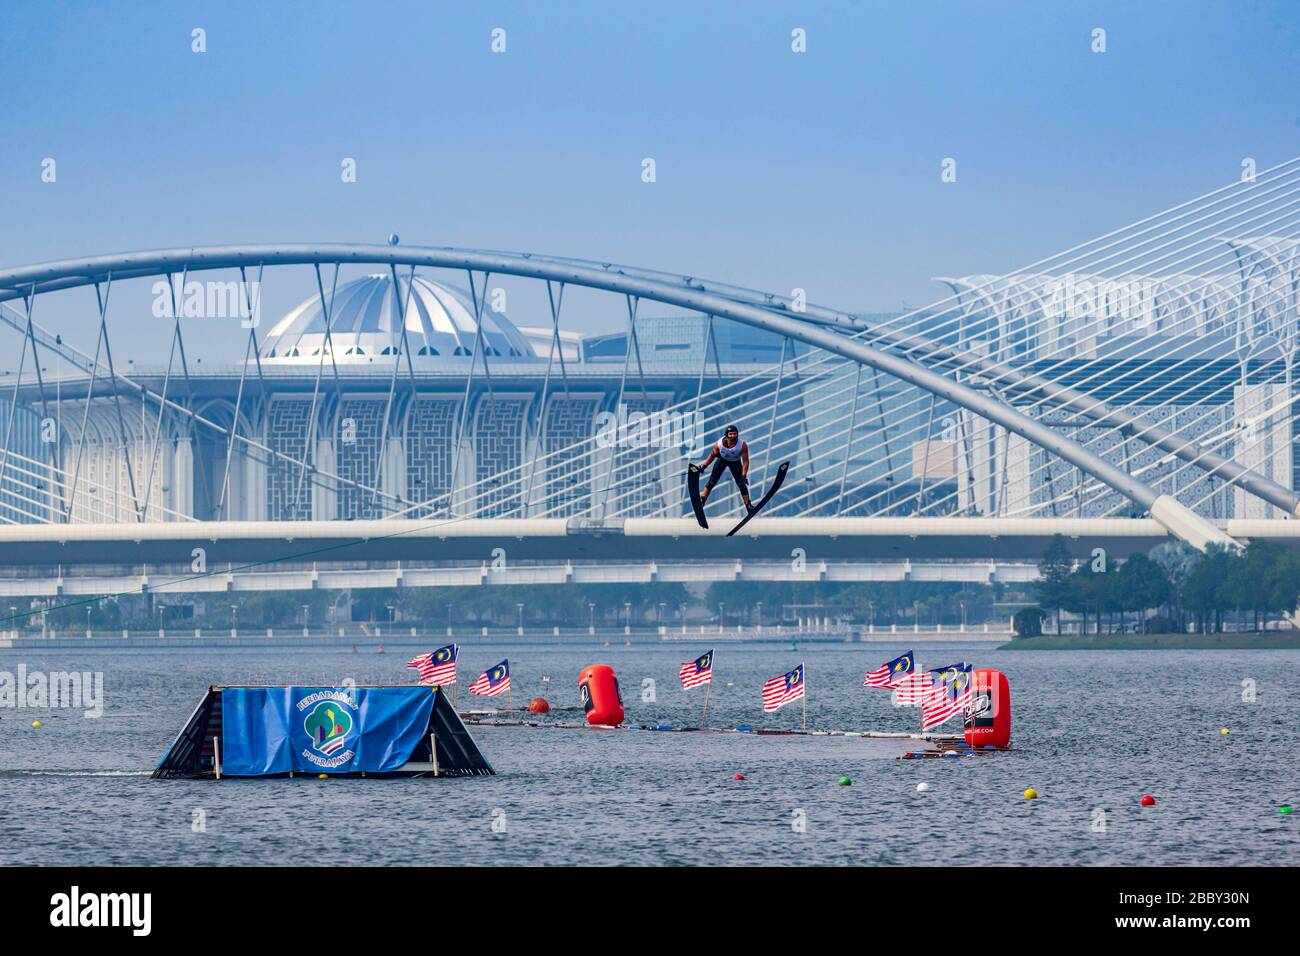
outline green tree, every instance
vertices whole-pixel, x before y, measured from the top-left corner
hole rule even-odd
[[[1269,615],[1294,610],[1296,606],[1297,586],[1295,558],[1289,551],[1272,542],[1255,540],[1250,543],[1232,564],[1231,578],[1228,584],[1229,597],[1233,605],[1251,611],[1253,630],[1258,631],[1266,629]]]
[[[1123,615],[1130,611],[1139,613],[1139,623],[1146,610],[1158,608],[1167,602],[1169,593],[1169,583],[1162,568],[1148,556],[1140,553],[1132,556],[1121,565],[1113,583],[1117,592],[1115,602],[1121,614],[1121,629],[1125,623]]]
[[[1036,637],[1042,635],[1042,623],[1047,615],[1043,609],[1038,607],[1029,607],[1021,609],[1014,614],[1012,619],[1013,633],[1018,638]]]
[[[1294,613],[1300,605],[1300,555],[1286,548],[1282,552],[1270,578],[1272,588],[1270,597],[1271,605],[1278,613],[1287,614]]]
[[[1070,579],[1075,566],[1065,538],[1056,533],[1050,541],[1038,565],[1040,579],[1032,585],[1035,598],[1040,607],[1053,613],[1056,633],[1060,634],[1060,612],[1070,597]]]
[[[1181,630],[1186,631],[1183,604],[1183,594],[1186,583],[1192,572],[1203,559],[1203,554],[1184,542],[1177,541],[1160,544],[1150,552],[1149,557],[1163,572],[1167,588],[1166,606],[1169,619],[1178,621]]]
[[[1080,564],[1070,577],[1062,604],[1062,609],[1082,615],[1082,633],[1086,635],[1089,631],[1089,615],[1096,611],[1097,619],[1097,632],[1100,633],[1100,621],[1101,609],[1104,602],[1105,574],[1094,571],[1091,563],[1086,561]]]
[[[1190,572],[1183,586],[1183,603],[1193,615],[1198,633],[1221,632],[1224,611],[1236,605],[1242,586],[1237,575],[1237,562],[1243,560],[1235,549],[1227,549],[1211,544],[1201,559]]]

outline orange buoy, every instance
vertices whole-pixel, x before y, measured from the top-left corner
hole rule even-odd
[[[618,682],[613,670],[608,665],[599,664],[588,667],[581,672],[578,679],[587,722],[592,725],[617,726],[624,720],[624,711],[619,690]]]
[[[973,748],[990,747],[1001,749],[1009,746],[1011,726],[1009,683],[1004,673],[994,669],[979,669],[974,672],[974,684],[971,702],[964,711],[963,718],[966,743]]]
[[[529,703],[529,711],[532,713],[548,713],[550,709],[549,703],[543,698],[540,697],[532,699]]]

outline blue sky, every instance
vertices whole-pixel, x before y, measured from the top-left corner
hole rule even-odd
[[[407,244],[447,244],[554,252],[676,270],[778,291],[803,286],[814,301],[855,310],[891,309],[941,298],[931,275],[1005,271],[1233,180],[1248,155],[1262,168],[1300,153],[1300,2],[848,2],[218,3],[42,3],[7,0],[0,9],[0,76],[5,124],[0,156],[0,263],[15,264],[141,248],[247,241],[380,241],[396,230]],[[577,326],[608,326],[619,313],[578,315]],[[358,183],[340,182],[342,158],[357,159]],[[507,53],[489,52],[492,28],[506,29]],[[190,52],[192,28],[206,29],[208,53]],[[790,31],[806,29],[808,53],[791,53]],[[939,181],[944,157],[957,159],[958,182]],[[1107,53],[1090,52],[1092,28],[1107,30]],[[44,157],[57,159],[58,182],[40,182]],[[305,274],[284,295],[293,302],[312,291]],[[642,158],[656,159],[658,182],[641,182]]]

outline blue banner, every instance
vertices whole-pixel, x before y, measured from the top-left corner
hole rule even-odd
[[[255,776],[296,772],[326,773],[391,772],[407,763],[414,748],[424,739],[432,711],[434,695],[430,686],[375,688],[229,687],[222,690],[222,721],[221,760],[223,776]]]

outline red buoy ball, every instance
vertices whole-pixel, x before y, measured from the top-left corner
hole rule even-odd
[[[539,697],[532,699],[529,703],[529,712],[537,714],[542,714],[549,713],[550,709],[550,704],[543,698]]]
[[[738,781],[742,781],[746,779],[744,774],[736,773],[732,779]]]
[[[1154,806],[1156,802],[1155,798],[1149,794],[1144,794],[1140,800],[1140,806]]]

